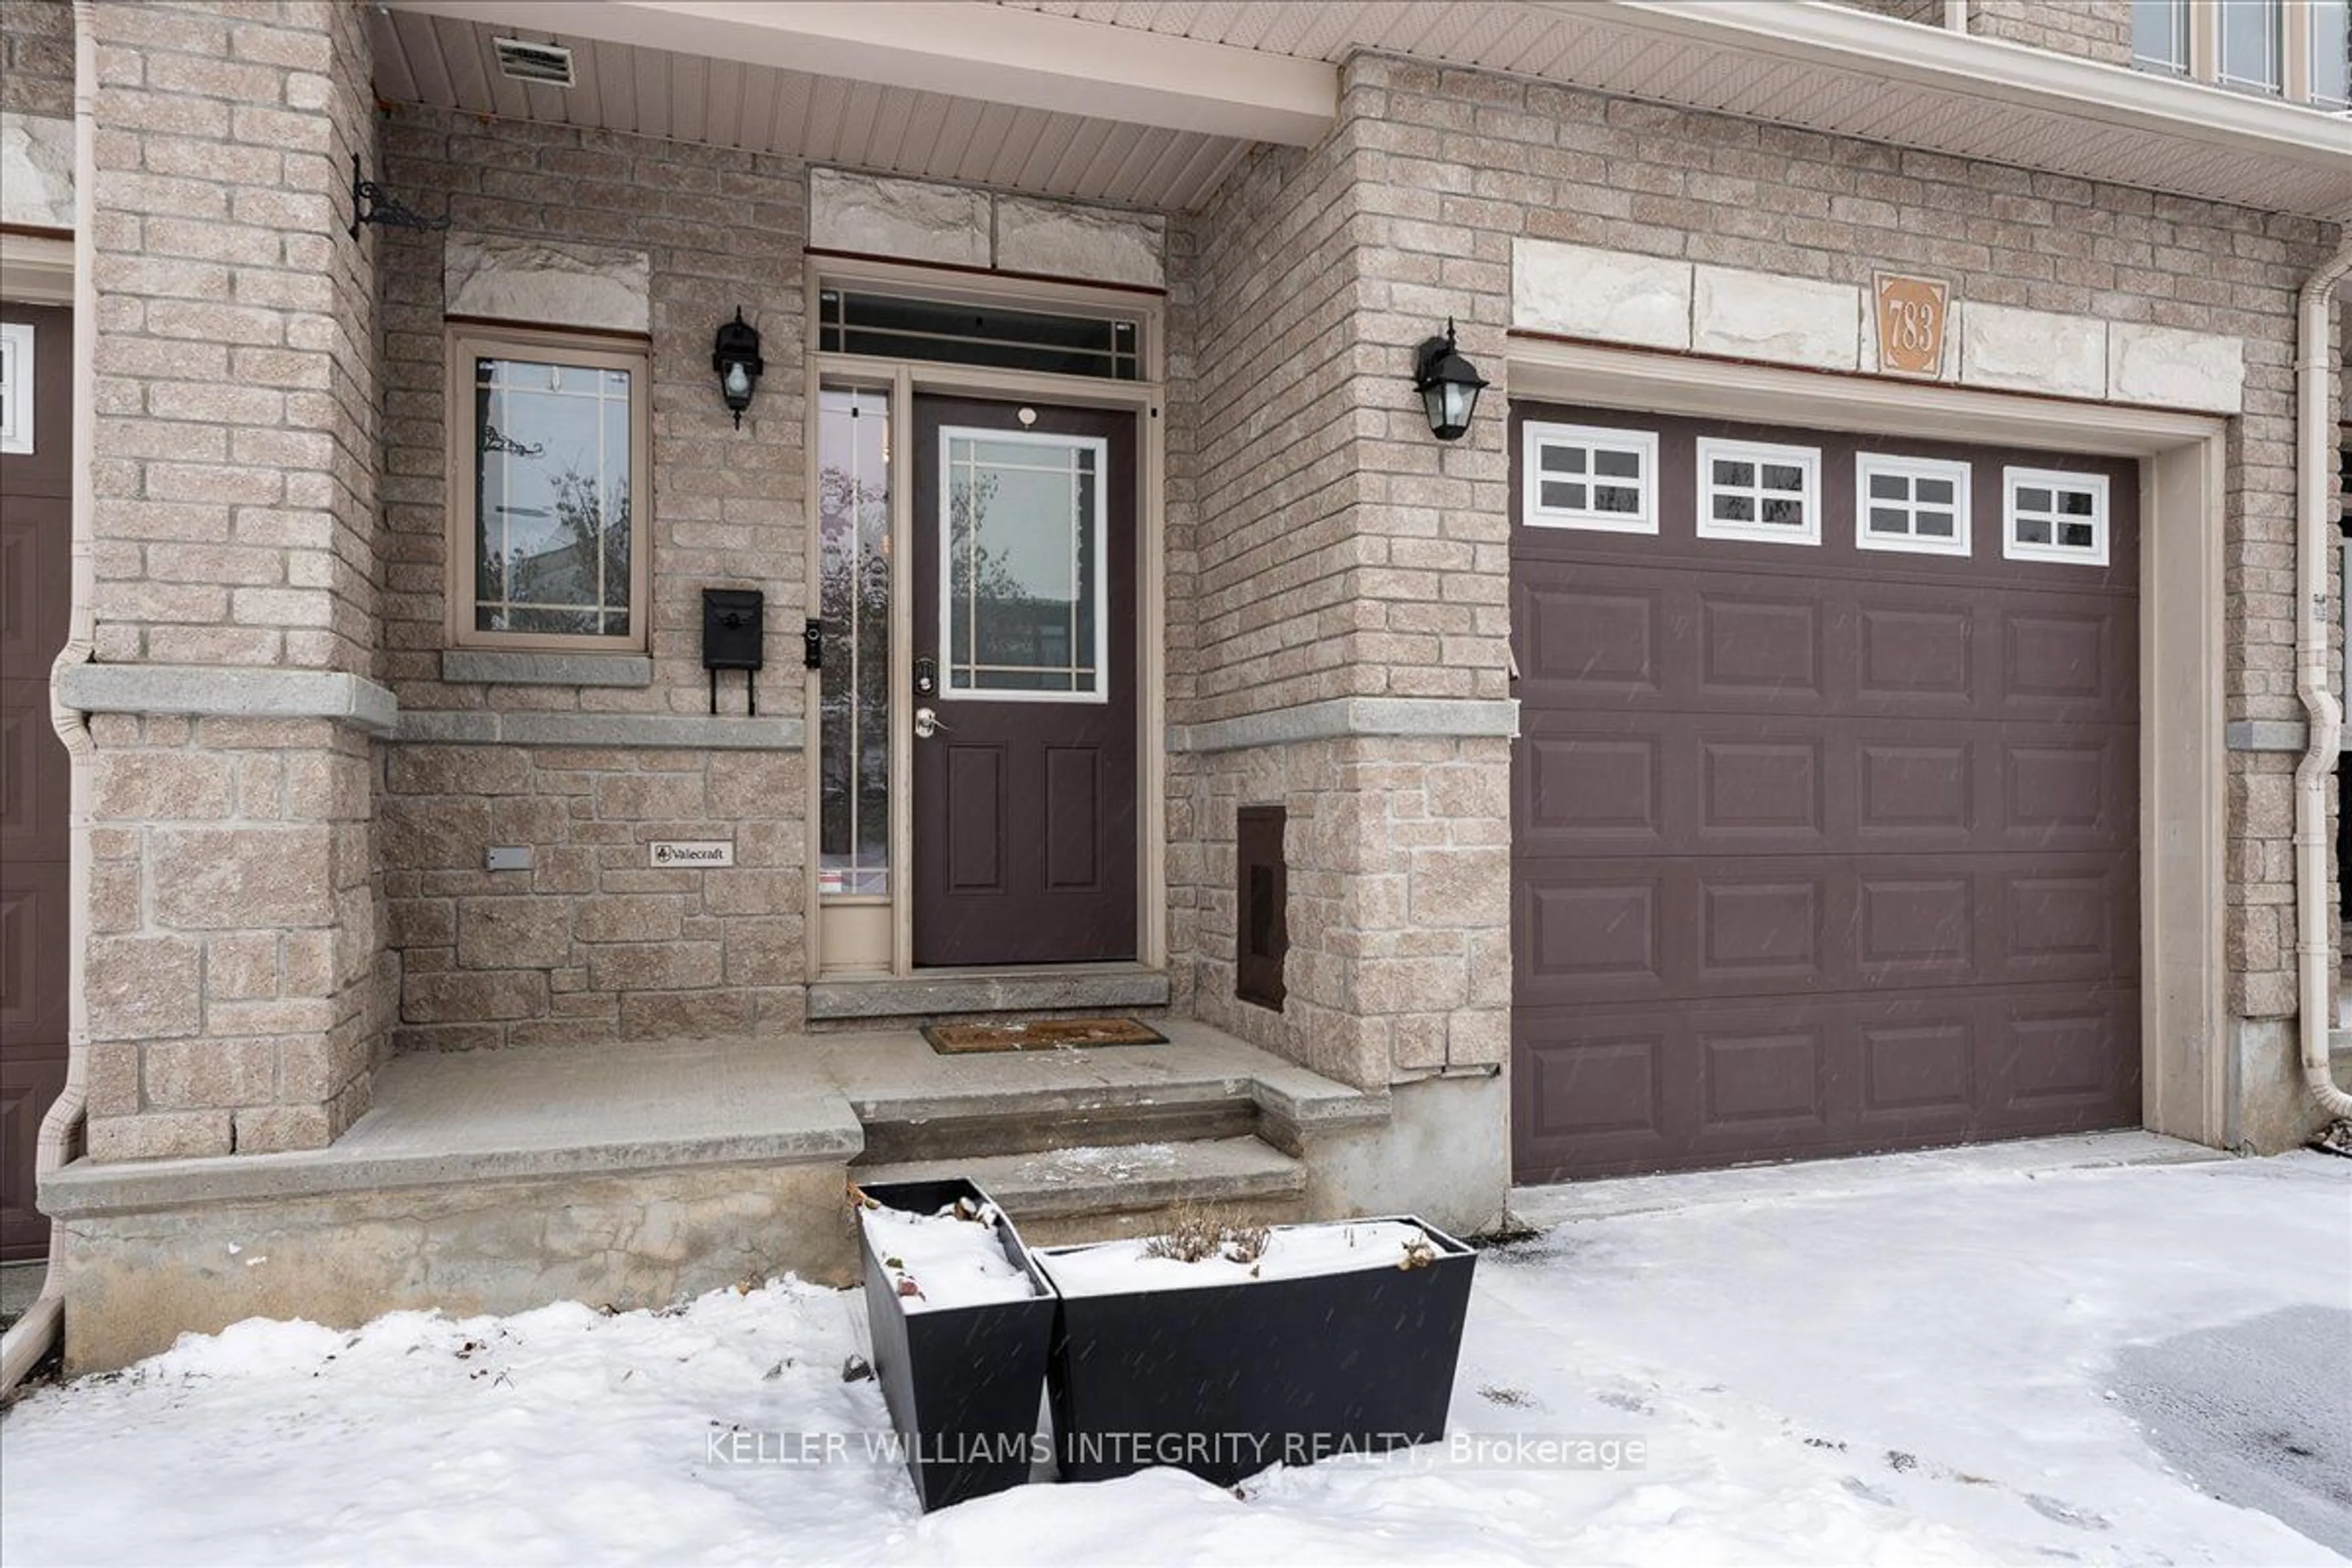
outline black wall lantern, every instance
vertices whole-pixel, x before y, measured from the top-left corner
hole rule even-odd
[[[1454,322],[1450,318],[1444,336],[1426,339],[1417,349],[1414,384],[1422,395],[1430,428],[1440,441],[1457,440],[1468,431],[1479,395],[1488,383],[1480,377],[1474,364],[1456,351]]]
[[[732,321],[723,322],[716,331],[712,359],[713,370],[719,374],[725,405],[733,414],[735,426],[740,429],[744,412],[751,404],[756,382],[764,371],[759,331],[746,322],[740,306]]]

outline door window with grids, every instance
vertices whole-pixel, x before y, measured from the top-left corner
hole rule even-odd
[[[950,426],[942,427],[940,635],[946,695],[1004,700],[1107,701],[1108,692],[1106,443],[1102,439]]]
[[[1865,549],[1967,556],[1971,549],[1969,468],[1967,464],[1863,452],[1856,455],[1856,545]]]

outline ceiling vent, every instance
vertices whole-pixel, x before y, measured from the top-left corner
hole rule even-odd
[[[496,57],[502,74],[512,79],[570,88],[575,84],[572,51],[566,47],[499,37],[493,40]]]

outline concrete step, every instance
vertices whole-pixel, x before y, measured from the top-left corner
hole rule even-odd
[[[1251,1136],[1237,1136],[1170,1142],[1056,1148],[1049,1151],[856,1166],[851,1173],[860,1184],[963,1176],[994,1197],[1032,1245],[1050,1245],[1153,1233],[1179,1206],[1198,1206],[1237,1221],[1280,1224],[1303,1217],[1307,1176],[1304,1164]]]
[[[889,1163],[1030,1154],[1056,1150],[1176,1143],[1252,1137],[1259,1131],[1259,1111],[1248,1082],[1214,1079],[1187,1082],[1098,1083],[1070,1087],[1010,1086],[991,1091],[937,1093],[891,1092],[851,1096],[852,1107],[865,1129],[865,1150],[857,1163]]]

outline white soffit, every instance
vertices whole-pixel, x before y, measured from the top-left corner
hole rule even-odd
[[[1252,142],[1249,135],[1145,123],[891,84],[551,30],[564,5],[485,4],[481,18],[438,14],[396,0],[373,11],[376,89],[381,97],[472,113],[696,142],[894,174],[1165,210],[1187,210],[1203,204]],[[552,39],[573,47],[578,83],[570,89],[515,81],[497,70],[491,40],[519,27],[532,39]],[[993,7],[976,6],[982,19],[1000,16]]]
[[[1751,0],[1428,0],[1167,3],[1160,0],[999,0],[999,5],[1088,22],[1333,62],[1362,49],[1493,70],[1841,135],[2272,210],[2331,218],[2352,211],[2352,120],[1812,0],[1766,5]]]

